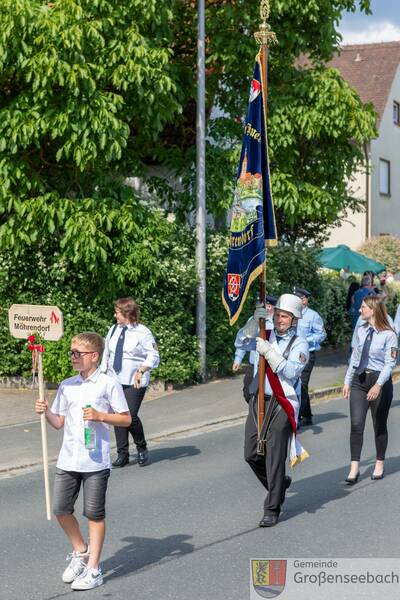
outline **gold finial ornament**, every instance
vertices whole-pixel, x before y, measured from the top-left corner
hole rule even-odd
[[[271,43],[277,43],[277,39],[275,33],[271,31],[270,25],[267,23],[270,13],[270,0],[261,0],[260,11],[260,15],[262,22],[261,26],[259,31],[255,32],[254,36],[257,42],[260,46],[267,45]]]

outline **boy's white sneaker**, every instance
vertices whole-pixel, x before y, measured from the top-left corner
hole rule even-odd
[[[65,560],[70,561],[69,564],[62,574],[62,578],[63,582],[67,583],[71,583],[80,575],[81,575],[86,568],[86,564],[88,560],[89,556],[89,545],[85,552],[78,552],[74,551],[67,556]]]
[[[73,590],[88,590],[103,585],[103,578],[101,568],[97,570],[93,568],[86,567],[83,573],[76,578],[72,583],[71,588]]]

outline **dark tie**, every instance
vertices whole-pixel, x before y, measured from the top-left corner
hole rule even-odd
[[[367,335],[364,342],[361,355],[360,361],[358,366],[356,369],[356,374],[360,375],[364,372],[366,368],[368,363],[369,355],[374,329],[370,326],[367,331]]]
[[[119,337],[117,343],[114,356],[113,367],[114,371],[118,374],[121,371],[122,367],[123,348],[127,326],[123,326]]]

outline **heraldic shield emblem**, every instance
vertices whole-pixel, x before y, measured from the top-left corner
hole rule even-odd
[[[229,298],[233,301],[237,300],[238,297],[240,292],[241,280],[241,275],[237,274],[228,273],[228,294]]]
[[[280,594],[281,594],[285,586],[287,560],[273,560],[251,559],[251,580],[253,588],[257,595],[263,598],[274,598]]]

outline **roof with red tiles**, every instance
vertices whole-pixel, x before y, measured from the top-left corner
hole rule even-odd
[[[382,117],[397,68],[400,63],[400,41],[398,42],[390,42],[369,44],[347,45],[342,47],[340,53],[330,61],[329,66],[337,68],[348,83],[357,90],[363,103],[372,102],[379,116],[378,125]]]

